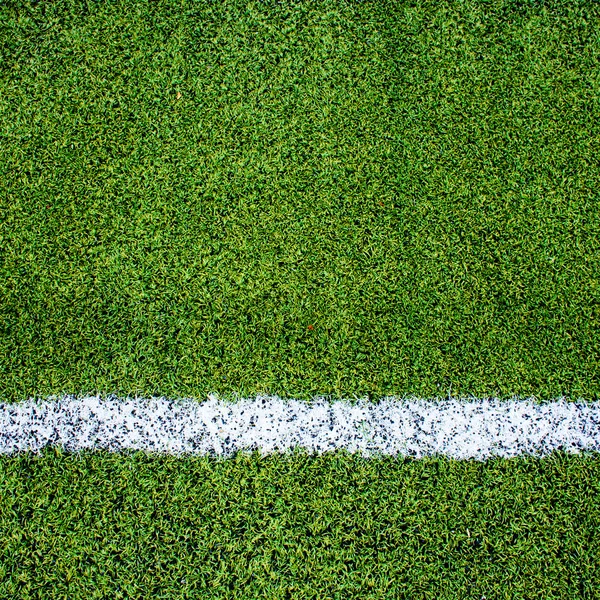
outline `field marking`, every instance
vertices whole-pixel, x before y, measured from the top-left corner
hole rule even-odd
[[[30,400],[14,404],[0,403],[0,454],[12,454],[29,451],[38,453],[47,446],[60,446],[67,451],[103,449],[111,451],[141,450],[156,453],[230,456],[237,451],[259,450],[262,455],[302,448],[313,454],[342,449],[365,456],[390,455],[419,457],[442,455],[453,458],[484,460],[495,456],[508,458],[526,454],[543,456],[560,449],[570,453],[600,450],[600,403],[572,402],[563,399],[542,403],[529,399],[500,400],[492,399],[454,399],[436,400],[387,398],[377,403],[362,399],[353,403],[316,398],[308,402],[264,396],[229,403],[212,395],[206,400],[171,400],[164,398],[66,397],[41,401]]]

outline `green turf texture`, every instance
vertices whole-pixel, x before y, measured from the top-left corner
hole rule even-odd
[[[316,395],[381,397],[389,394],[567,397],[600,398],[600,104],[600,4],[593,2],[432,1],[298,2],[138,0],[89,2],[58,0],[32,3],[12,0],[0,3],[0,396],[6,401],[65,393],[159,394],[173,397],[269,393],[304,399]]]
[[[17,401],[32,395],[91,392],[178,396],[277,394],[290,397],[466,394],[600,399],[600,40],[600,4],[590,1],[252,1],[4,1],[0,3],[0,400]],[[75,456],[48,449],[40,456],[0,457],[0,598],[474,598],[596,598],[600,580],[600,460],[583,456],[460,462],[443,459],[363,459],[337,452],[319,457],[239,456],[229,460],[87,453]]]
[[[0,598],[33,598],[98,599],[141,598],[390,599],[568,599],[597,598],[600,582],[600,460],[582,456],[496,460],[482,463],[442,459],[406,460],[381,459],[369,461],[340,453],[311,457],[300,453],[284,458],[241,455],[221,462],[206,458],[149,457],[140,453],[126,456],[104,453],[69,455],[50,450],[41,456],[0,457],[0,485],[12,491],[0,504]]]

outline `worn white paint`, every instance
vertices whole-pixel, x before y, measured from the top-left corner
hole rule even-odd
[[[211,396],[205,401],[187,400],[67,396],[62,398],[0,405],[0,454],[10,454],[26,451],[38,452],[46,446],[62,446],[67,452],[86,449],[131,450],[178,454],[205,454],[226,457],[239,450],[248,451],[256,449],[264,454],[300,448],[318,453],[342,449],[368,456],[380,454],[420,457],[439,455],[460,459],[484,460],[493,456],[510,457],[526,454],[541,456],[560,449],[570,452],[600,451],[600,403],[572,402],[562,399],[544,403],[533,399],[496,400],[492,399],[453,399],[433,400],[388,398],[377,403],[366,401],[329,401],[321,397],[308,402],[265,396],[231,402]]]

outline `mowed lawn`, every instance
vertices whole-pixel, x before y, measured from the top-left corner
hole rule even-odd
[[[86,393],[204,398],[209,392],[225,397],[271,393],[286,397],[475,396],[600,399],[600,4],[587,0],[339,1],[161,0],[152,1],[10,0],[0,3],[0,401]],[[439,458],[367,460],[341,453],[318,456],[239,456],[226,461],[99,452],[70,455],[50,448],[40,456],[0,456],[0,598],[596,598],[600,584],[600,462],[592,455],[471,462]]]

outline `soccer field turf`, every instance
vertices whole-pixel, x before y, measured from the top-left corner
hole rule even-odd
[[[32,397],[103,395],[205,399],[209,393],[233,400],[267,393],[306,402],[317,395],[333,398],[444,397],[597,401],[600,397],[600,3],[579,0],[365,1],[140,1],[9,0],[0,4],[0,401],[3,409]],[[184,457],[98,452],[71,454],[49,447],[40,455],[0,455],[0,597],[439,598],[598,598],[600,586],[600,482],[597,456],[562,454],[471,462],[442,457],[365,459],[341,451],[323,455]]]

